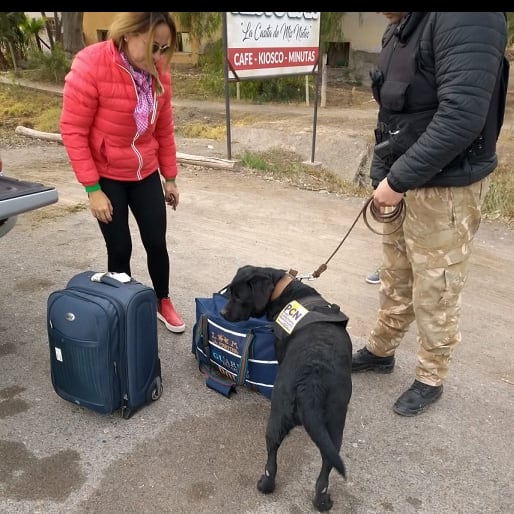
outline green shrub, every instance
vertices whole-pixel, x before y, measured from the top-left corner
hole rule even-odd
[[[215,97],[224,97],[224,85],[222,47],[222,41],[218,41],[206,45],[204,52],[200,57],[199,55],[198,65],[202,72],[202,76],[201,81],[205,90],[211,95]]]
[[[240,82],[240,98],[256,103],[269,102],[300,102],[305,98],[305,76],[292,76],[276,77],[265,79],[249,79]],[[222,42],[218,41],[207,46],[199,60],[198,64],[202,71],[202,81],[206,90],[215,97],[224,97],[224,83],[222,49]],[[236,97],[236,82],[232,81],[229,84],[229,93],[231,97]],[[310,94],[313,94],[314,80],[310,80]]]
[[[305,97],[305,78],[302,76],[287,76],[283,77],[277,77],[266,79],[255,79],[242,81],[240,85],[240,98],[258,103],[269,102],[297,102],[302,101]]]
[[[37,51],[32,53],[29,58],[28,65],[33,71],[31,75],[32,79],[61,84],[64,80],[65,75],[69,71],[71,62],[65,55],[64,51],[60,45],[55,45],[54,49],[50,52],[41,52]]]

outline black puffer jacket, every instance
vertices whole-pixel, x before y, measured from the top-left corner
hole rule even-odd
[[[501,79],[503,67],[509,69],[504,56],[507,39],[506,19],[503,12],[432,12],[428,13],[411,13],[403,23],[389,26],[384,35],[381,55],[379,88],[374,91],[380,105],[378,131],[390,140],[393,156],[385,159],[374,154],[370,174],[374,187],[387,175],[389,185],[397,192],[404,192],[413,188],[436,186],[464,186],[478,181],[493,171],[497,164],[496,141],[503,116],[506,81]]]

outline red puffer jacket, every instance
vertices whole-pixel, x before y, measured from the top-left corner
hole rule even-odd
[[[111,40],[89,45],[76,54],[70,72],[66,75],[63,93],[63,104],[60,122],[60,132],[72,167],[79,182],[85,186],[97,184],[99,177],[125,181],[134,181],[144,179],[158,168],[163,178],[174,178],[177,173],[176,154],[171,103],[171,78],[169,73],[159,73],[165,91],[157,97],[154,85],[154,109],[148,128],[143,134],[137,135],[134,111],[136,104],[136,88],[129,71],[125,69],[119,53]]]

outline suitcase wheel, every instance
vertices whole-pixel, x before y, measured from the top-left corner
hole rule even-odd
[[[161,396],[163,389],[161,377],[156,377],[153,384],[153,388],[147,392],[147,403],[158,400]],[[132,409],[124,405],[121,410],[122,417],[125,419],[129,419],[136,411],[138,409]]]
[[[122,415],[123,419],[129,419],[135,411],[134,409],[131,409],[125,406],[126,407],[122,407]]]
[[[154,384],[154,388],[151,391],[151,400],[154,401],[158,400],[161,396],[163,389],[162,382],[160,377],[156,377]]]

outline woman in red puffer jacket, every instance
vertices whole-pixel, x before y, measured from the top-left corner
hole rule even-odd
[[[169,257],[166,244],[166,202],[175,210],[179,203],[179,192],[175,181],[177,173],[176,153],[171,102],[171,82],[169,67],[176,40],[176,25],[168,12],[125,12],[118,15],[111,25],[109,40],[88,46],[77,53],[65,80],[60,128],[62,139],[75,175],[88,194],[91,213],[97,219],[107,247],[108,271],[131,274],[130,263],[132,248],[128,213],[130,209],[136,219],[143,244],[147,253],[148,271],[159,302],[157,316],[170,331],[178,333],[185,331],[185,325],[175,310],[169,297]]]

